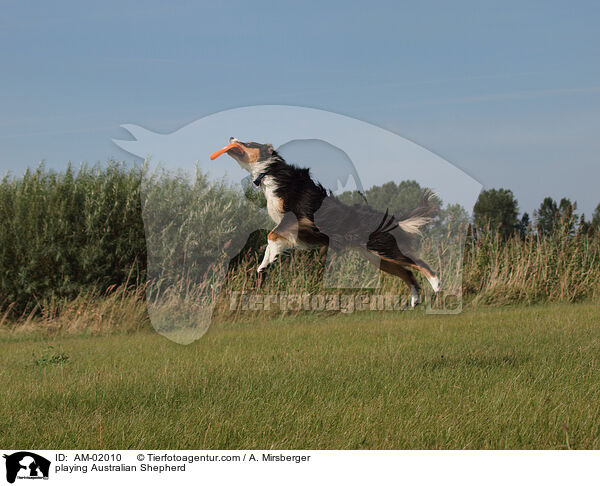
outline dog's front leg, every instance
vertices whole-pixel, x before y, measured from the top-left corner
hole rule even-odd
[[[272,246],[268,244],[262,261],[257,270],[259,274],[270,264],[270,257]]]
[[[274,262],[281,253],[293,246],[292,241],[294,241],[297,236],[298,230],[297,217],[291,212],[286,212],[283,216],[280,222],[267,236],[268,243],[263,260],[257,270],[259,274],[265,270],[267,266]]]
[[[279,234],[274,232],[270,232],[268,236],[268,243],[263,260],[257,270],[258,274],[259,273],[263,272],[269,265],[275,261],[280,254],[290,247],[288,240]]]

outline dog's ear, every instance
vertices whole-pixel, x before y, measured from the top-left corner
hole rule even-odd
[[[267,149],[269,152],[270,153],[274,152],[274,148],[272,144],[266,144]]]

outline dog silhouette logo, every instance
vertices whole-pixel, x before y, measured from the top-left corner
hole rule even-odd
[[[121,125],[129,133],[128,140],[113,140],[119,148],[144,160],[141,190],[142,210],[147,248],[147,275],[149,283],[146,302],[151,324],[158,333],[180,344],[188,344],[203,336],[210,324],[218,302],[231,287],[228,283],[230,263],[253,245],[248,243],[252,237],[256,254],[258,232],[271,232],[273,224],[262,179],[267,172],[259,171],[249,176],[246,165],[209,156],[233,135],[259,146],[270,147],[291,165],[310,172],[312,183],[318,182],[330,196],[346,195],[363,208],[376,201],[368,201],[365,192],[378,186],[382,214],[376,216],[357,208],[347,220],[338,216],[334,197],[329,197],[315,218],[329,242],[339,236],[352,238],[329,245],[326,254],[320,254],[324,269],[318,289],[382,289],[380,277],[381,263],[379,257],[355,260],[356,249],[361,250],[375,229],[386,242],[397,241],[390,218],[382,221],[386,203],[392,199],[406,210],[393,215],[401,220],[417,208],[409,194],[387,193],[383,186],[398,188],[398,182],[415,183],[420,188],[430,188],[447,208],[431,225],[426,239],[411,238],[411,248],[403,248],[418,259],[437,262],[436,272],[444,283],[444,298],[426,298],[427,313],[460,313],[462,300],[462,266],[467,230],[466,222],[456,223],[452,216],[455,209],[473,207],[482,187],[480,183],[442,157],[399,135],[372,124],[339,114],[311,108],[279,105],[263,105],[237,108],[209,115],[170,133],[158,133],[134,124]],[[283,203],[277,194],[271,201],[275,219],[279,218]],[[348,226],[356,223],[354,216],[361,218],[359,234],[348,235]],[[408,273],[385,261],[386,268],[399,272],[408,280]],[[294,227],[293,211],[287,211],[290,227]],[[415,302],[421,298],[416,290],[410,295]],[[306,200],[306,190],[301,190],[301,201]],[[257,282],[256,292],[265,292]],[[438,280],[432,290],[437,296]],[[313,246],[326,245],[322,239]],[[279,184],[272,181],[271,192]],[[180,186],[173,185],[175,180],[183,182]],[[458,305],[446,306],[452,300]]]
[[[36,479],[48,479],[51,461],[35,453],[25,451],[21,451],[8,455],[4,454],[6,465],[6,478],[9,483],[14,483],[17,478]]]

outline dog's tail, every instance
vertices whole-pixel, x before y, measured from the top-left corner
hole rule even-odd
[[[411,234],[421,235],[421,227],[431,222],[433,219],[432,215],[437,211],[437,198],[431,190],[426,190],[420,205],[409,214],[408,218],[398,222],[398,226],[404,231]]]

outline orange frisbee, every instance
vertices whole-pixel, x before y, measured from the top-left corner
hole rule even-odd
[[[215,159],[224,153],[228,152],[230,150],[236,150],[242,154],[244,153],[243,149],[240,145],[236,143],[232,143],[215,152],[210,155],[210,159],[213,160]]]

